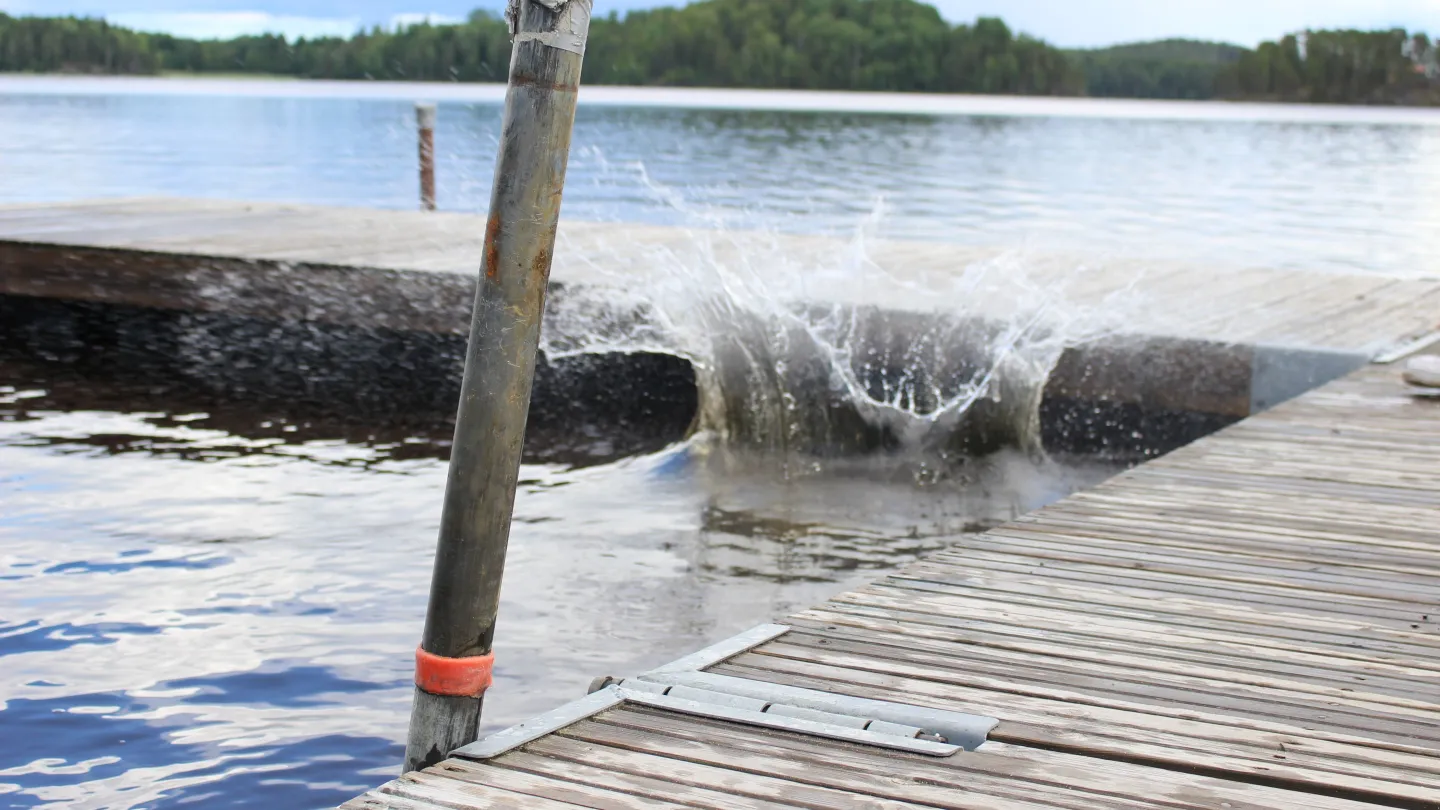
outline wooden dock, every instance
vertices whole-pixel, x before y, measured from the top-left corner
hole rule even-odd
[[[245,314],[354,322],[465,334],[485,228],[482,216],[194,199],[143,198],[0,207],[0,293],[49,296],[180,309],[222,310]],[[1014,280],[1019,275],[1036,291],[1054,290],[1062,307],[1124,310],[1124,330],[1142,336],[1239,345],[1295,346],[1361,354],[1383,353],[1440,329],[1440,278],[1408,279],[1270,269],[1218,269],[1184,264],[967,247],[941,243],[878,241],[866,245],[867,260],[888,276],[903,282],[922,280],[937,293],[918,302],[914,291],[866,282],[849,289],[832,276],[806,291],[807,302],[830,300],[914,311],[917,306],[953,310],[960,299],[969,309],[1004,318],[1017,304]],[[592,285],[641,289],[682,265],[761,262],[778,273],[817,272],[853,260],[854,248],[841,238],[563,221],[551,279],[558,285]],[[994,261],[995,272],[956,282],[950,295],[943,294],[951,280]]]
[[[1071,322],[1101,314],[1100,335],[1067,348],[1050,375],[1044,398],[1066,413],[1074,435],[1130,434],[1132,410],[1199,416],[1207,426],[1242,418],[1440,331],[1440,279],[1399,279],[1363,274],[1319,274],[1283,269],[1216,269],[1173,263],[977,248],[951,244],[885,240],[868,243],[858,269],[854,244],[832,237],[566,221],[559,228],[547,330],[571,322],[580,334],[560,336],[560,342],[587,339],[594,307],[617,306],[617,320],[646,320],[646,290],[692,286],[717,267],[748,268],[730,282],[743,287],[757,282],[745,272],[824,279],[824,283],[776,283],[766,296],[805,295],[791,306],[851,305],[882,316],[885,330],[902,343],[908,333],[959,334],[956,318],[1029,319],[1020,309],[1044,298],[1054,321]],[[213,200],[146,198],[0,207],[0,295],[213,314],[217,316],[456,336],[467,335],[485,221],[479,215],[391,211]],[[571,305],[580,317],[562,317]]]
[[[1440,808],[1440,401],[1410,397],[1393,365],[1373,364],[1265,412],[1287,387],[1260,377],[1291,359],[1264,347],[1302,347],[1360,359],[1403,352],[1440,328],[1440,281],[1266,270],[1202,271],[1192,267],[1115,262],[1081,274],[1071,300],[1096,307],[1133,293],[1146,303],[1130,326],[1136,338],[1224,347],[1200,360],[1242,360],[1185,396],[1221,400],[1213,412],[1249,419],[985,535],[957,537],[947,550],[786,620],[788,632],[707,669],[718,675],[992,717],[999,721],[979,750],[935,758],[629,704],[610,708],[492,759],[455,758],[352,800],[350,808],[963,808]],[[480,217],[182,200],[130,200],[0,208],[0,294],[463,333],[483,228]],[[844,244],[819,237],[705,234],[673,228],[566,223],[556,259],[557,285],[644,285],[659,258],[700,261],[686,251],[768,250],[778,258],[835,255]],[[953,275],[999,254],[947,245],[896,242],[870,245],[871,259],[895,277]],[[1026,272],[1041,287],[1077,276],[1073,258],[1030,255]],[[1080,374],[1109,395],[1134,382],[1121,362],[1104,374]],[[1153,397],[1173,396],[1174,375],[1148,382]]]
[[[949,549],[784,621],[791,631],[708,671],[844,694],[988,715],[1000,721],[979,750],[938,759],[623,704],[484,763],[457,758],[399,779],[345,805],[349,808],[901,808],[1440,808],[1440,401],[1408,396],[1394,366],[1374,365],[987,534],[957,538]]]

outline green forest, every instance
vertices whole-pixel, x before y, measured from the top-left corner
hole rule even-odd
[[[583,79],[590,84],[816,89],[1188,99],[1248,99],[1326,103],[1433,104],[1440,100],[1436,47],[1425,34],[1402,31],[1307,31],[1250,48],[1189,40],[1167,40],[1092,50],[1063,50],[1011,29],[999,18],[981,18],[970,24],[950,25],[933,7],[913,0],[703,0],[686,6],[602,17],[593,20]],[[511,46],[503,19],[479,10],[461,25],[414,25],[397,31],[374,29],[346,38],[287,39],[272,34],[224,40],[194,40],[126,30],[97,19],[65,17],[13,17],[0,13],[0,72],[60,72],[97,74],[244,73],[311,78],[453,81],[503,81]]]

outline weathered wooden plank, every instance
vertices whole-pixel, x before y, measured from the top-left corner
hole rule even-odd
[[[1176,548],[1189,548],[1190,542],[1203,542],[1208,536],[1236,554],[1251,554],[1250,546],[1277,548],[1292,554],[1314,544],[1318,551],[1353,552],[1339,555],[1349,567],[1372,558],[1380,563],[1401,562],[1406,568],[1430,562],[1423,570],[1426,577],[1435,566],[1432,535],[1418,519],[1425,510],[1407,506],[1391,506],[1383,516],[1379,506],[1368,515],[1360,515],[1356,509],[1341,511],[1350,504],[1337,497],[1313,509],[1298,499],[1287,507],[1269,507],[1262,496],[1248,500],[1214,501],[1211,509],[1172,505],[1163,499],[1111,497],[1107,494],[1090,499],[1074,501],[1047,513],[1044,520],[1021,520],[1000,529],[1007,532],[1041,530],[1105,538],[1115,531],[1141,533],[1153,540],[1174,539]],[[1218,497],[1205,488],[1185,488],[1197,498]],[[1254,519],[1247,523],[1244,514],[1254,514]],[[1287,515],[1284,508],[1296,510]]]
[[[630,776],[650,775],[675,783],[679,792],[695,789],[735,796],[731,806],[797,806],[827,810],[869,805],[886,810],[934,806],[925,795],[914,796],[885,787],[886,779],[876,773],[836,779],[834,773],[809,773],[773,753],[756,756],[750,751],[740,750],[723,739],[707,739],[700,735],[683,742],[629,731],[627,721],[636,715],[634,711],[615,712],[562,730],[554,738],[531,746],[553,757],[563,756]],[[997,801],[975,805],[996,808],[1015,807],[1016,803]],[[677,724],[689,723],[689,718],[677,718]]]
[[[1055,662],[1100,660],[1133,667],[1136,672],[1150,670],[1207,675],[1217,683],[1235,682],[1323,695],[1338,691],[1369,696],[1380,702],[1408,705],[1440,690],[1440,675],[1405,677],[1367,662],[1348,668],[1327,656],[1312,654],[1268,655],[1252,648],[1196,642],[1167,645],[1164,632],[1117,638],[1098,633],[1068,632],[1028,624],[1010,625],[967,619],[947,623],[923,614],[831,604],[790,617],[797,628],[826,636],[879,644],[886,643],[914,645],[918,648],[945,651],[949,645],[964,645],[965,649],[951,651],[956,657],[986,656],[991,649],[1038,656]]]
[[[146,240],[142,248],[148,251],[181,250],[196,255],[235,256],[245,258],[302,261],[318,259],[324,263],[376,266],[374,262],[350,261],[350,254],[415,251],[436,246],[438,238],[431,230],[395,226],[399,223],[367,223],[362,226],[299,228],[285,227],[283,220],[270,223],[263,236],[257,236],[255,223],[247,220],[232,220],[227,227],[210,227],[193,234],[172,234]],[[462,238],[446,234],[443,243],[445,251],[464,257],[468,263],[475,263],[480,253],[481,235],[472,235]]]
[[[628,789],[634,785],[582,778],[592,772],[609,773],[575,763],[549,759],[533,754],[518,753],[506,757],[503,762],[488,763],[484,766],[458,759],[448,760],[428,769],[427,773],[455,780],[568,803],[598,810],[626,810],[633,807],[642,810],[660,810],[694,806],[693,802],[680,803],[670,800],[682,798],[677,790],[646,794]],[[669,788],[679,788],[671,783]]]
[[[388,807],[396,800],[407,800],[421,806],[457,808],[476,808],[480,810],[519,808],[523,810],[570,810],[581,805],[503,789],[496,787],[446,778],[430,772],[415,772],[404,775],[362,798],[373,800],[379,804],[361,804],[360,807]]]
[[[1302,730],[1264,731],[1193,718],[1191,712],[1150,713],[1029,696],[1005,691],[977,689],[774,657],[757,656],[717,667],[717,672],[860,696],[987,713],[1003,719],[989,739],[1108,759],[1147,764],[1153,767],[1207,772],[1245,781],[1262,778],[1270,784],[1335,796],[1341,789],[1352,795],[1417,801],[1436,800],[1437,761],[1429,749],[1374,746],[1320,738]],[[748,666],[758,660],[764,666]]]
[[[1299,480],[1282,476],[1251,475],[1224,470],[1156,466],[1145,470],[1151,480],[1204,485],[1220,488],[1244,489],[1273,496],[1335,497],[1350,500],[1369,500],[1376,503],[1402,506],[1425,507],[1434,503],[1434,495],[1425,491],[1392,488],[1382,485],[1313,480]]]
[[[1215,469],[1252,476],[1263,476],[1301,480],[1306,483],[1322,482],[1376,486],[1420,492],[1440,492],[1440,478],[1417,466],[1410,469],[1398,466],[1394,469],[1384,469],[1376,465],[1366,466],[1360,458],[1356,466],[1322,469],[1281,456],[1269,456],[1258,453],[1248,454],[1214,449],[1203,458],[1190,461],[1192,468],[1201,471]]]
[[[1081,538],[1142,537],[1149,542],[1169,542],[1174,548],[1211,547],[1245,555],[1269,553],[1304,559],[1311,550],[1319,557],[1330,553],[1344,566],[1389,568],[1395,566],[1429,577],[1437,567],[1429,533],[1418,529],[1422,524],[1413,521],[1408,528],[1401,528],[1369,518],[1315,514],[1311,519],[1300,515],[1311,514],[1300,502],[1294,505],[1298,514],[1290,519],[1279,511],[1269,511],[1250,502],[1219,503],[1209,510],[1112,498],[1076,501],[1046,514],[1044,520],[1021,520],[997,530],[1005,533],[1038,531]],[[1401,514],[1412,521],[1424,511],[1406,507]],[[1245,512],[1255,514],[1254,520],[1246,523]],[[1196,497],[1208,497],[1201,491]]]
[[[1028,599],[1000,599],[985,595],[934,594],[921,590],[895,590],[876,585],[837,596],[832,604],[852,604],[933,616],[936,621],[990,621],[1021,626],[1052,627],[1078,632],[1103,633],[1116,638],[1169,639],[1171,643],[1214,643],[1242,649],[1271,651],[1273,655],[1304,661],[1315,655],[1433,677],[1440,669],[1427,659],[1405,649],[1379,649],[1379,643],[1365,648],[1338,642],[1319,634],[1272,634],[1260,640],[1247,627],[1195,622],[1154,622],[1153,617],[1131,612],[1094,609],[1085,612],[1069,606]]]
[[[1190,615],[1183,610],[1159,611],[1141,599],[1129,605],[1098,604],[1087,599],[1088,594],[1072,592],[1058,599],[1005,587],[961,589],[911,580],[893,588],[889,582],[865,587],[865,597],[889,597],[888,606],[909,606],[911,610],[956,618],[974,618],[1019,622],[1022,616],[1048,618],[1078,627],[1096,627],[1117,635],[1122,627],[1140,629],[1153,633],[1174,633],[1177,639],[1200,638],[1237,641],[1258,648],[1275,648],[1280,655],[1288,651],[1314,652],[1341,657],[1401,665],[1423,673],[1440,670],[1433,646],[1422,646],[1378,635],[1370,639],[1359,633],[1332,638],[1322,630],[1267,624],[1258,616],[1251,621]]]
[[[1359,345],[1374,335],[1373,324],[1391,322],[1424,323],[1427,316],[1435,326],[1440,327],[1440,319],[1435,318],[1434,313],[1440,312],[1440,285],[1432,285],[1429,291],[1414,285],[1408,285],[1403,289],[1395,291],[1384,304],[1377,300],[1376,305],[1361,312],[1353,312],[1344,318],[1336,318],[1328,324],[1319,325],[1312,333],[1315,340],[1319,345]],[[1427,331],[1423,327],[1413,330],[1406,338],[1420,337]]]
[[[1282,330],[1275,334],[1277,341],[1283,344],[1312,345],[1317,334],[1328,330],[1335,321],[1349,318],[1362,320],[1372,323],[1376,322],[1370,312],[1377,302],[1384,308],[1395,300],[1397,292],[1402,296],[1410,285],[1403,280],[1374,277],[1372,283],[1367,284],[1357,279],[1318,284],[1310,283],[1301,287],[1298,294],[1285,299],[1285,308],[1296,314],[1287,320]]]
[[[559,737],[548,737],[527,746],[525,750],[509,754],[499,761],[476,763],[454,758],[441,766],[457,777],[485,783],[493,779],[495,770],[509,769],[624,793],[635,798],[635,803],[623,806],[645,807],[647,802],[668,801],[682,802],[685,807],[713,808],[717,810],[760,810],[777,806],[774,802],[664,779],[670,767],[661,758],[649,756],[640,763],[641,773],[634,773],[608,762],[597,762],[588,748],[578,748]]]
[[[1247,470],[1258,462],[1266,463],[1265,469],[1285,473],[1296,479],[1347,482],[1362,475],[1367,481],[1382,481],[1383,485],[1431,490],[1440,484],[1440,477],[1433,474],[1427,454],[1392,450],[1380,452],[1348,448],[1344,456],[1344,470],[1314,463],[1313,448],[1297,448],[1289,441],[1267,441],[1255,439],[1234,439],[1208,446],[1205,455],[1188,460],[1190,464],[1221,465]]]
[[[1428,689],[1428,683],[1440,677],[1440,669],[1415,665],[1412,659],[1387,660],[1362,654],[1342,655],[1343,648],[1299,643],[1267,643],[1259,646],[1249,635],[1196,628],[1183,628],[1125,619],[1078,617],[1068,611],[1021,605],[986,611],[983,603],[970,611],[934,610],[927,604],[916,604],[911,600],[879,593],[851,592],[826,603],[821,609],[851,615],[891,618],[919,627],[967,628],[984,627],[991,632],[1014,635],[1038,634],[1123,644],[1130,642],[1156,650],[1157,654],[1195,652],[1208,658],[1229,656],[1242,660],[1257,658],[1321,672],[1342,680],[1347,677],[1389,677],[1400,683],[1414,681],[1413,688]]]
[[[286,204],[152,198],[10,207],[0,210],[0,240],[41,239],[43,229],[66,244],[248,259],[463,271],[473,270],[472,246],[485,227],[479,214],[379,211]],[[1395,341],[1437,326],[1429,300],[1440,300],[1437,282],[1388,279],[1372,275],[1317,275],[1300,271],[1252,269],[1217,274],[1178,264],[1121,262],[1092,266],[1076,277],[1074,257],[1033,255],[1026,269],[1037,282],[1063,286],[1061,295],[1078,306],[1100,305],[1116,292],[1134,287],[1147,297],[1145,316],[1134,319],[1134,333],[1218,342],[1316,345],[1355,350]],[[698,251],[700,243],[720,258],[741,258],[736,243],[751,243],[808,264],[817,256],[838,255],[848,249],[840,240],[818,236],[700,232],[691,229],[567,222],[562,229],[556,268],[560,280],[581,267],[565,255],[574,252],[630,278],[668,251],[675,256]],[[899,278],[959,273],[975,262],[991,259],[997,251],[919,242],[885,242],[874,251],[876,261]],[[989,308],[1003,318],[1007,304],[1003,294]]]
[[[958,671],[936,678],[922,670],[913,677],[863,663],[857,666],[843,656],[772,656],[764,652],[738,658],[716,670],[734,674],[765,672],[790,684],[825,683],[824,689],[865,696],[911,694],[910,702],[973,711],[999,717],[1004,722],[1018,722],[1146,742],[1183,747],[1202,741],[1206,750],[1229,751],[1252,757],[1255,750],[1273,750],[1277,740],[1310,754],[1322,753],[1327,761],[1310,764],[1334,769],[1349,763],[1366,763],[1365,773],[1405,781],[1439,769],[1432,744],[1409,745],[1351,733],[1201,710],[1186,706],[1161,705],[1087,694],[1046,685],[995,685],[982,679],[965,679]]]
[[[1337,425],[1331,416],[1308,416],[1303,412],[1286,410],[1286,421],[1254,424],[1249,420],[1238,422],[1226,429],[1226,436],[1244,439],[1253,437],[1268,440],[1296,442],[1322,442],[1333,451],[1342,448],[1360,448],[1413,450],[1417,448],[1440,447],[1440,436],[1436,436],[1430,431],[1384,429],[1373,421]],[[1415,427],[1415,416],[1404,418],[1408,426]]]
[[[982,751],[987,757],[1010,761],[1005,764],[1019,778],[1042,780],[1058,785],[1075,784],[1094,784],[1102,790],[1122,791],[1161,806],[1193,808],[1226,808],[1233,810],[1271,808],[1294,808],[1298,810],[1358,810],[1372,804],[1313,793],[1301,793],[1259,785],[1233,782],[1226,779],[1169,771],[1158,775],[1154,769],[1129,763],[990,741]]]
[[[1212,802],[1234,801],[1240,806],[1295,807],[1355,807],[1353,802],[1314,796],[1297,796],[1271,788],[1230,783],[1203,777],[1182,777],[1168,785],[1157,783],[1156,771],[1122,763],[1107,763],[1060,753],[1032,751],[1029,757],[1015,756],[1016,746],[987,744],[981,751],[941,759],[888,752],[847,744],[836,744],[779,732],[764,732],[706,720],[676,717],[644,710],[609,716],[601,722],[653,735],[723,746],[739,754],[756,753],[806,766],[888,774],[893,781],[934,785],[950,789],[950,799],[965,807],[975,807],[975,798],[960,799],[959,790],[1055,807],[1219,807]],[[1045,768],[1029,767],[1034,762],[1045,762]]]
[[[1093,548],[1106,541],[1150,546],[1160,552],[1168,550],[1201,550],[1221,555],[1244,554],[1258,563],[1279,566],[1312,564],[1330,569],[1347,567],[1357,572],[1357,583],[1392,576],[1402,580],[1409,574],[1417,579],[1432,577],[1440,572],[1430,559],[1432,555],[1422,550],[1372,552],[1334,539],[1316,539],[1307,545],[1301,533],[1293,537],[1256,535],[1226,526],[1190,529],[1188,522],[1153,522],[1148,525],[1129,525],[1125,524],[1091,525],[1078,510],[1073,516],[1057,516],[1043,524],[1012,524],[987,535],[995,542],[1066,542]]]
[[[348,801],[340,806],[340,810],[434,810],[439,806],[428,801],[412,799],[375,790],[362,795]],[[483,804],[477,804],[465,806],[483,808]]]
[[[1291,588],[1308,593],[1332,594],[1398,603],[1440,604],[1440,568],[1434,574],[1407,569],[1381,574],[1317,560],[1283,559],[1238,555],[1232,550],[1216,551],[1188,546],[1177,547],[1110,537],[1076,537],[1036,531],[1026,532],[1005,528],[990,533],[959,537],[945,550],[926,559],[963,565],[967,554],[980,551],[1010,555],[1014,558],[1046,560],[1058,562],[1072,561],[1136,570],[1151,570],[1239,584],[1249,583]],[[1054,524],[1039,524],[1049,530]]]
[[[860,805],[859,798],[878,807],[924,807],[983,810],[1025,807],[1061,807],[1076,810],[1137,807],[1144,805],[1034,786],[996,782],[978,774],[968,780],[907,755],[870,749],[859,751],[845,744],[827,745],[824,759],[798,756],[796,748],[784,744],[786,735],[739,727],[719,726],[685,718],[659,716],[639,711],[617,712],[562,731],[560,736],[595,745],[655,754],[672,759],[672,774],[690,774],[693,769],[719,769],[731,783],[727,789],[757,798],[803,801],[806,806],[838,809]],[[763,795],[754,792],[757,785],[767,786]],[[737,772],[750,777],[740,782]],[[601,748],[587,750],[591,757]]]
[[[1169,597],[1159,593],[1144,596],[1102,587],[1085,587],[1084,582],[1053,582],[1042,578],[998,577],[978,579],[962,584],[949,584],[894,576],[871,586],[867,590],[898,592],[901,597],[919,598],[921,594],[963,599],[983,598],[999,603],[1049,606],[1091,616],[1134,618],[1163,625],[1213,628],[1242,632],[1261,644],[1273,639],[1305,641],[1336,649],[1366,650],[1379,655],[1405,655],[1423,662],[1434,658],[1440,647],[1440,636],[1418,629],[1400,630],[1352,617],[1275,611],[1271,612],[1194,599]]]
[[[1209,527],[1238,531],[1237,540],[1251,534],[1270,540],[1297,541],[1317,536],[1370,552],[1364,547],[1378,544],[1429,553],[1440,533],[1422,522],[1427,509],[1415,506],[1368,503],[1348,498],[1298,495],[1282,498],[1269,493],[1228,491],[1209,484],[1134,478],[1123,489],[1103,488],[1078,494],[1037,517],[1019,519],[1006,529],[1042,522],[1051,526],[1076,516],[1083,528],[1094,518],[1114,514],[1114,522],[1121,525],[1128,514],[1140,528],[1158,526],[1167,532],[1184,530],[1192,518],[1206,520]],[[1239,547],[1234,553],[1247,553]]]
[[[1309,733],[1354,744],[1382,743],[1419,748],[1439,748],[1440,734],[1433,711],[1404,710],[1391,706],[1367,706],[1353,699],[1301,702],[1276,694],[1267,697],[1258,690],[1232,687],[1228,694],[1204,685],[1204,680],[1152,673],[1148,680],[1126,680],[1100,671],[1104,668],[1093,664],[1083,670],[1031,660],[1027,666],[992,666],[977,656],[956,667],[954,657],[918,651],[881,647],[869,648],[836,638],[806,643],[802,640],[767,645],[762,654],[866,672],[990,690],[1023,693],[1052,700],[1146,712],[1180,711],[1209,722],[1287,733]]]
[[[1050,668],[1058,666],[1085,673],[1118,672],[1121,680],[1179,677],[1201,679],[1207,688],[1254,688],[1301,700],[1367,701],[1383,706],[1434,713],[1440,706],[1440,676],[1430,682],[1389,680],[1373,674],[1347,678],[1326,676],[1331,670],[1295,667],[1278,661],[1266,668],[1264,659],[1233,659],[1208,652],[1197,656],[1175,656],[1162,649],[1147,654],[1139,645],[1122,646],[1101,637],[1070,637],[1067,643],[1052,643],[1047,640],[1006,639],[1006,635],[988,627],[984,633],[943,632],[896,621],[867,621],[864,617],[813,610],[801,615],[815,619],[794,618],[798,630],[790,634],[791,642],[831,645],[838,641],[882,649],[897,646],[907,650],[924,651],[980,664]]]
[[[1263,569],[1252,572],[1195,571],[1174,563],[1128,564],[1109,558],[1056,549],[1042,554],[1036,549],[1027,554],[968,546],[908,568],[895,578],[942,582],[963,582],[975,574],[1030,576],[1042,568],[1056,568],[1056,579],[1110,587],[1140,596],[1159,593],[1215,599],[1230,605],[1261,604],[1285,609],[1290,613],[1353,617],[1371,620],[1378,626],[1391,622],[1403,627],[1410,625],[1423,610],[1440,613],[1439,593],[1407,592],[1398,584],[1393,599],[1382,598],[1378,589],[1358,594],[1266,577]]]
[[[6,240],[82,247],[160,250],[171,247],[182,253],[195,254],[194,244],[215,231],[249,234],[249,244],[261,243],[276,229],[285,229],[293,219],[293,212],[268,208],[252,212],[230,206],[200,204],[181,213],[160,206],[147,210],[125,212],[123,216],[99,217],[55,217],[22,221],[0,222]]]
[[[216,206],[234,210],[244,205],[236,202],[205,199],[189,199],[169,197],[120,197],[43,203],[11,204],[0,207],[0,228],[8,228],[11,224],[21,227],[28,223],[41,220],[54,221],[70,220],[83,222],[100,219],[164,212],[179,215],[196,208],[203,210]],[[0,235],[8,234],[8,230],[3,230]]]

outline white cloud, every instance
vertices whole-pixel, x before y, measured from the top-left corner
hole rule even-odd
[[[290,38],[351,35],[361,26],[362,20],[356,17],[311,17],[273,14],[261,11],[221,12],[127,12],[106,14],[111,23],[136,30],[167,33],[178,36],[200,39],[220,39],[238,36],[269,33],[282,34]]]

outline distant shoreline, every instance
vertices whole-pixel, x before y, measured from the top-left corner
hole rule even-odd
[[[307,78],[280,74],[233,72],[203,73],[192,71],[163,71],[153,76],[132,76],[132,78],[191,79],[214,79],[237,80],[273,81],[307,81]],[[55,76],[73,76],[91,78],[102,78],[98,76],[87,76],[86,74],[47,73],[36,75]],[[1,75],[16,75],[14,74],[0,74]]]
[[[781,3],[756,0],[706,0],[675,7],[596,16],[590,22],[584,69],[586,85],[986,94],[1031,97],[1197,100],[1440,107],[1440,46],[1422,31],[1331,29],[1295,31],[1250,48],[1229,43],[1173,37],[1090,49],[1065,49],[1015,30],[997,16],[978,16],[971,22],[950,22],[932,4],[917,0],[819,0]],[[0,70],[148,76],[174,71],[226,77],[236,73],[341,80],[503,82],[513,49],[508,23],[495,10],[477,9],[461,21],[370,28],[345,36],[307,38],[268,34],[203,39],[134,30],[89,17],[10,15],[0,12]]]
[[[805,90],[700,88],[594,85],[581,87],[581,105],[731,111],[1036,118],[1043,117],[1112,119],[1384,124],[1440,126],[1440,108],[1206,100],[1202,101]],[[0,73],[0,100],[10,97],[105,95],[109,96],[240,97],[287,99],[338,99],[475,103],[501,103],[506,86],[498,83],[424,82],[314,79],[249,75],[228,76],[173,74],[161,76],[100,76],[69,74]]]

